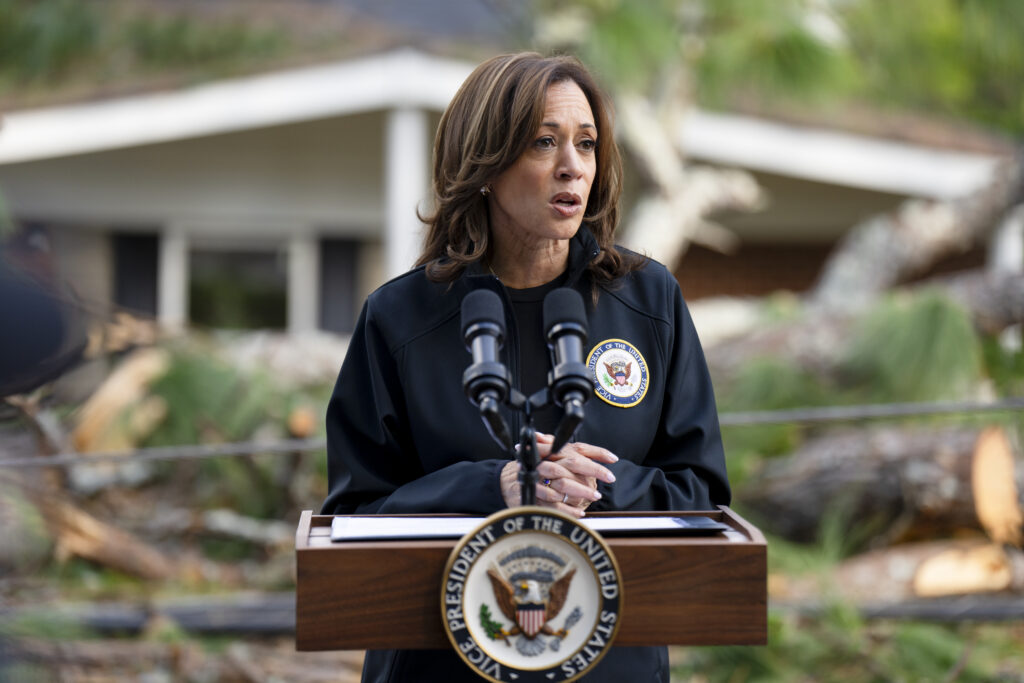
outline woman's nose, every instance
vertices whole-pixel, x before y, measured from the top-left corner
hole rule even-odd
[[[582,174],[584,167],[578,151],[572,146],[563,147],[559,160],[559,165],[557,171],[558,177],[564,179],[570,179],[578,177]]]

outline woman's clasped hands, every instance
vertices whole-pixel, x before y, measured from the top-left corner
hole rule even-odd
[[[583,517],[588,506],[602,497],[597,488],[597,481],[613,483],[616,476],[603,464],[612,464],[618,461],[618,457],[606,449],[584,443],[568,443],[555,455],[549,453],[554,436],[537,432],[537,444],[540,461],[538,468],[539,479],[536,492],[537,505],[553,508],[577,517]],[[510,461],[502,470],[500,477],[501,492],[506,504],[510,507],[521,505],[521,493],[518,478],[520,467],[518,461]]]

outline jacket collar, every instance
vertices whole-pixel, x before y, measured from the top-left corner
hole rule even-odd
[[[568,274],[566,286],[575,287],[586,270],[587,265],[593,261],[600,253],[598,242],[586,225],[581,225],[576,234],[571,238],[567,270]],[[481,286],[497,290],[500,290],[500,281],[485,265],[482,261],[477,261],[467,267],[462,277],[473,289]]]

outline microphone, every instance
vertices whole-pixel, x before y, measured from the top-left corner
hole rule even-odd
[[[554,354],[554,366],[549,375],[549,392],[555,404],[563,408],[564,414],[554,436],[551,453],[555,453],[568,441],[583,418],[583,405],[589,397],[593,386],[586,367],[583,363],[583,350],[587,336],[586,314],[582,298],[574,289],[560,288],[549,293],[543,301],[543,322],[548,345]]]
[[[492,437],[507,450],[512,449],[512,440],[507,426],[499,411],[500,406],[509,396],[510,378],[508,370],[498,358],[498,352],[502,347],[505,335],[504,308],[499,296],[490,290],[480,289],[470,293],[463,299],[461,307],[461,328],[466,347],[472,353],[473,363],[463,372],[463,389],[473,405],[477,406]]]

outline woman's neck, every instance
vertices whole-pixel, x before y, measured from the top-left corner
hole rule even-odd
[[[569,240],[547,240],[541,244],[528,244],[517,240],[511,244],[504,240],[496,239],[491,253],[489,266],[493,274],[507,287],[521,289],[540,286],[554,280],[566,270],[568,264]]]

